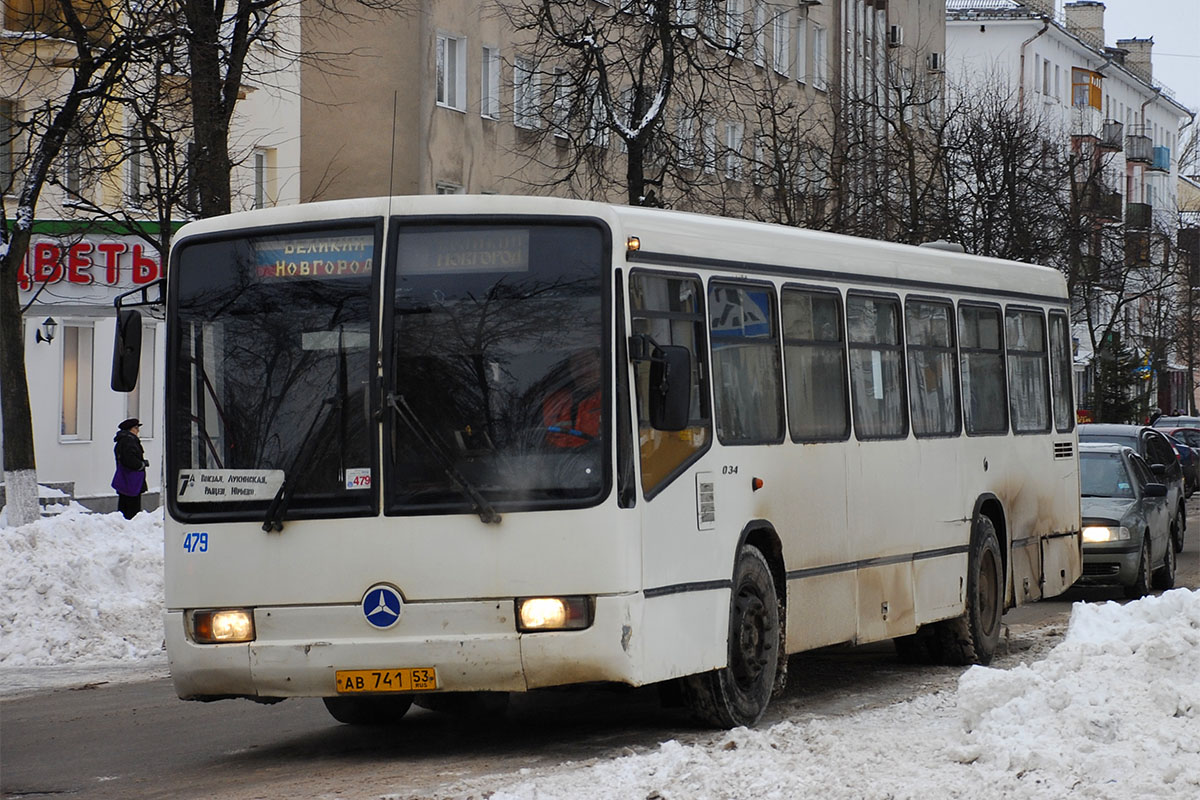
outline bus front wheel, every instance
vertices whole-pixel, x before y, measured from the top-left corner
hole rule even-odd
[[[693,714],[705,723],[724,728],[755,725],[765,711],[773,691],[781,645],[780,608],[769,566],[758,548],[747,545],[740,550],[734,571],[730,611],[728,663],[724,668],[683,679],[684,697]]]
[[[339,722],[352,725],[384,725],[398,723],[412,705],[412,697],[404,695],[389,695],[370,697],[347,697],[343,696],[323,698],[325,706],[332,717]]]
[[[940,657],[935,660],[954,665],[989,664],[999,644],[1004,593],[1004,567],[994,521],[980,513],[974,520],[969,553],[966,587],[966,611],[959,617],[934,624],[933,638],[931,649]]]

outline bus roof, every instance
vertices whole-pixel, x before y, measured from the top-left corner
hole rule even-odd
[[[715,268],[740,274],[771,273],[797,278],[905,286],[911,290],[963,287],[1001,293],[1013,297],[1067,302],[1066,278],[1056,269],[1027,263],[874,240],[783,225],[686,212],[547,197],[488,195],[410,195],[334,200],[249,211],[191,222],[176,235],[176,245],[193,236],[260,227],[362,218],[463,215],[499,216],[518,215],[590,217],[601,219],[613,230],[614,250],[624,249],[627,237],[639,237],[641,250],[626,253],[631,263]]]

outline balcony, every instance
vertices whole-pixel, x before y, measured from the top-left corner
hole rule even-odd
[[[1122,209],[1123,199],[1121,193],[1116,191],[1098,187],[1084,194],[1083,210],[1085,214],[1101,221],[1118,222],[1122,219]]]
[[[1150,228],[1152,217],[1152,208],[1150,204],[1144,203],[1135,203],[1131,202],[1126,204],[1125,223],[1127,228],[1142,230],[1146,230]]]
[[[1170,172],[1171,159],[1170,148],[1163,146],[1157,146],[1153,148],[1151,169],[1161,171]]]
[[[1126,160],[1132,162],[1137,162],[1152,163],[1153,159],[1153,151],[1152,142],[1149,137],[1140,135],[1131,135],[1125,137],[1125,144]]]
[[[1125,237],[1125,267],[1130,268],[1147,268],[1151,266],[1150,239],[1149,231],[1128,231]]]
[[[1105,120],[1102,126],[1099,147],[1104,150],[1119,152],[1123,149],[1123,123],[1112,120]]]
[[[1103,118],[1100,110],[1089,106],[1073,106],[1071,112],[1071,132],[1073,136],[1080,137],[1099,138],[1102,132]]]

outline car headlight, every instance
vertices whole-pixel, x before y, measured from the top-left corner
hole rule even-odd
[[[255,640],[253,613],[250,609],[221,609],[219,610],[202,610],[194,611],[191,616],[191,624],[192,638],[198,643],[206,644],[247,642]]]
[[[589,597],[534,597],[517,599],[517,613],[518,629],[524,632],[585,629],[591,625],[592,617],[592,603]]]
[[[1131,532],[1127,527],[1109,526],[1087,526],[1083,528],[1082,535],[1084,543],[1100,543],[1127,540],[1131,539]]]

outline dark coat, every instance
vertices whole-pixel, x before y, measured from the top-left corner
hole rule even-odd
[[[144,451],[139,439],[136,435],[126,430],[119,430],[114,438],[114,454],[116,469],[111,485],[120,495],[135,496],[146,492],[145,471],[147,464],[144,457]]]

